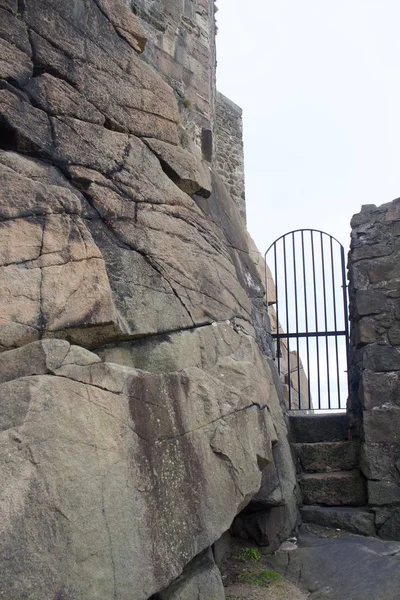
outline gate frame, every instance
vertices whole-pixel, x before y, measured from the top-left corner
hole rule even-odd
[[[271,333],[272,337],[276,343],[276,356],[279,375],[281,375],[281,340],[287,340],[288,363],[289,410],[346,410],[341,407],[339,380],[338,337],[345,337],[347,376],[347,400],[349,392],[349,354],[350,350],[349,331],[349,318],[345,253],[343,245],[333,236],[321,230],[307,228],[292,230],[282,235],[270,245],[264,255],[265,277],[265,285],[267,309],[271,305],[276,304],[276,333]],[[279,333],[279,301],[277,255],[277,245],[282,239],[283,247],[283,260],[284,266],[286,327],[289,328],[289,313],[287,275],[286,238],[291,236],[293,250],[294,297],[296,332]],[[315,321],[315,331],[311,332],[308,329],[308,324],[304,236],[305,231],[310,233],[312,262]],[[325,330],[321,331],[318,326],[314,234],[320,234],[324,311]],[[295,237],[297,233],[301,233],[301,253],[302,263],[305,319],[305,332],[299,332],[298,315],[297,277],[296,264]],[[331,262],[332,288],[334,322],[335,330],[328,330],[327,324],[326,283],[323,240],[325,235],[329,239]],[[337,330],[337,319],[335,289],[335,276],[333,254],[333,242],[337,243],[340,249],[341,282],[344,325],[344,330]],[[328,337],[335,337],[336,357],[336,371],[338,387],[338,409],[331,407],[329,367]],[[309,338],[316,338],[316,344],[318,381],[318,408],[311,406],[309,350]],[[305,338],[307,342],[308,407],[301,407],[300,365],[299,338]],[[320,369],[319,362],[319,338],[325,338],[326,349],[327,367],[328,409],[321,409]],[[289,339],[297,339],[297,364],[299,409],[291,408],[291,368]],[[268,302],[267,254],[274,248],[275,302]]]

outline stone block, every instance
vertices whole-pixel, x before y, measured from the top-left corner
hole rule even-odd
[[[308,443],[296,443],[292,445],[303,471],[317,472],[332,471],[351,470],[357,468],[359,463],[359,443],[356,441],[345,441],[341,442],[323,442],[310,444]]]
[[[361,535],[371,536],[375,536],[374,514],[363,509],[348,507],[334,507],[312,506],[303,506],[300,510],[301,516],[304,522],[320,525],[326,527],[343,529],[350,532]]]
[[[400,444],[380,443],[366,443],[362,445],[361,456],[361,469],[365,476],[369,479],[377,480],[382,479],[396,480],[398,476],[396,465],[396,461],[400,454]]]
[[[400,505],[400,485],[387,481],[377,481],[369,480],[367,484],[368,490],[368,503],[373,506]]]
[[[396,509],[388,514],[385,510],[384,517],[384,522],[378,530],[378,534],[381,538],[389,540],[400,540],[400,509]]]
[[[364,368],[376,372],[383,372],[400,370],[400,352],[395,348],[389,345],[371,344],[362,350],[362,359]]]
[[[365,411],[363,417],[363,422],[364,438],[367,443],[383,443],[395,444],[400,442],[400,407],[396,407],[386,408],[382,407],[371,410]]]
[[[355,342],[356,346],[374,343],[377,341],[377,335],[375,322],[372,318],[364,317],[354,326],[355,330]]]
[[[345,441],[348,437],[348,416],[344,413],[336,414],[314,415],[294,415],[289,417],[290,427],[291,434],[294,442],[301,443],[331,442],[336,441]]]
[[[387,306],[387,298],[385,294],[381,291],[372,289],[366,290],[358,290],[356,293],[356,306],[358,312],[360,316],[380,313],[386,310]]]
[[[396,199],[391,204],[388,208],[388,209],[385,216],[385,221],[388,222],[399,221],[400,219],[400,199]]]
[[[398,346],[400,345],[400,324],[395,324],[397,325],[392,326],[389,331],[388,334],[388,338],[389,342],[393,345]]]
[[[399,256],[395,254],[391,254],[390,256],[373,260],[368,267],[368,275],[369,279],[372,284],[386,281],[400,277],[400,263]]]
[[[360,396],[365,410],[369,410],[384,405],[400,405],[400,374],[397,372],[375,373],[369,370],[363,370],[360,389]]]
[[[321,504],[329,506],[363,506],[366,502],[366,496],[365,481],[362,475],[357,471],[351,471],[349,472],[317,473],[309,474],[303,474],[300,479],[299,483],[303,496],[303,500],[305,504]]]

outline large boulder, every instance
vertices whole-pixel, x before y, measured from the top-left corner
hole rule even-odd
[[[1,481],[1,542],[3,556],[1,590],[4,597],[51,598],[55,591],[63,590],[62,598],[84,600],[132,599],[132,588],[137,600],[145,599],[168,585],[196,555],[211,545],[230,525],[235,515],[245,506],[260,487],[262,468],[272,462],[272,446],[277,440],[269,409],[276,393],[261,356],[254,365],[251,354],[238,361],[235,352],[210,359],[208,368],[189,366],[177,372],[151,373],[113,363],[101,362],[96,355],[62,340],[44,340],[3,354],[1,358]],[[228,338],[235,338],[240,353],[252,350],[257,358],[256,345],[234,330],[225,332]]]
[[[142,57],[147,34],[124,0],[24,0],[0,0],[0,207],[0,545],[0,597],[31,600],[133,600],[145,600],[158,592],[174,599],[202,586],[209,573],[215,583],[205,593],[223,594],[215,565],[202,554],[222,535],[261,488],[282,514],[287,506],[285,530],[295,526],[295,483],[275,366],[263,357],[269,348],[265,326],[264,290],[254,248],[235,204],[183,127],[174,90]],[[269,533],[274,542],[279,533],[274,522]]]

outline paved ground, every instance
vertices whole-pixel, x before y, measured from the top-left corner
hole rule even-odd
[[[359,536],[321,527],[303,525],[298,542],[298,549],[288,553],[277,553],[267,558],[270,566],[308,593],[309,600],[400,600],[400,542],[388,542],[376,538]]]

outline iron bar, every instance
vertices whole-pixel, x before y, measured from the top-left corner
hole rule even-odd
[[[350,351],[349,344],[349,330],[348,307],[347,291],[346,272],[345,255],[343,246],[341,246],[341,256],[342,278],[343,302],[344,321],[344,325],[346,333],[345,341],[346,347],[346,358],[347,374],[348,390],[350,389],[349,374],[349,367],[348,369],[349,361],[349,355]]]
[[[287,276],[287,268],[286,245],[286,237],[283,237],[283,246],[284,268],[285,294],[286,320],[286,330],[287,354],[288,381],[289,410],[291,410],[291,365],[290,356],[289,335],[290,331],[289,316],[288,293]]]
[[[341,346],[338,341],[344,338],[347,365],[349,358],[349,333],[345,260],[344,248],[334,237],[319,230],[300,229],[288,233],[277,239],[268,249],[265,256],[273,249],[274,257],[275,299],[267,278],[267,265],[265,267],[266,290],[268,307],[276,301],[276,329],[272,336],[277,349],[276,353],[278,372],[283,374],[283,357],[287,356],[287,373],[284,373],[288,390],[288,401],[289,409],[309,409],[322,410],[336,408],[341,409],[343,391],[340,380]],[[336,271],[336,261],[339,257],[334,250],[334,241],[340,248],[341,285],[342,289],[344,326],[340,330],[342,315],[337,295],[339,288],[339,275]],[[301,363],[300,352],[306,350],[308,403],[302,397]],[[324,399],[322,402],[322,390],[321,369],[325,374],[325,369],[322,365],[320,338],[325,338],[326,366],[326,384],[323,383]],[[295,340],[296,358],[292,366],[290,346],[291,340]],[[292,391],[292,373],[297,382],[298,403],[293,402],[293,396],[296,386],[294,382]],[[286,321],[284,331],[280,330],[279,317],[283,314]],[[312,401],[312,391],[315,384],[318,400]],[[291,253],[285,240],[290,238],[292,245]],[[315,347],[310,347],[310,339],[315,339]],[[287,263],[293,261],[293,284],[291,267]],[[307,232],[310,236],[310,243],[304,238]],[[314,235],[319,235],[320,251],[316,243],[318,239]],[[304,300],[304,322],[301,304]],[[315,327],[309,326],[315,318]],[[295,234],[300,232],[300,240]],[[329,280],[331,280],[332,298],[331,293]],[[282,349],[283,341],[287,347]],[[277,246],[282,239],[282,246]],[[303,292],[299,289],[303,284]],[[336,368],[332,361],[336,360]],[[284,291],[279,288],[284,285]],[[334,386],[334,376],[337,380]],[[315,383],[313,378],[316,373]]]
[[[332,284],[333,308],[334,325],[334,329],[337,330],[337,317],[336,300],[336,296],[335,289],[336,291],[335,280],[334,258],[333,256],[333,240],[331,236],[330,240],[331,262]],[[336,364],[337,387],[338,399],[338,408],[342,407],[341,406],[341,393],[340,384],[339,361],[338,336],[335,336],[335,342]]]
[[[315,318],[315,327],[317,333],[318,331],[318,319],[317,296],[316,286],[315,265],[315,258],[314,243],[313,232],[311,232],[311,247],[312,261],[312,265],[314,296]],[[316,344],[317,366],[317,375],[318,397],[318,408],[321,409],[321,397],[320,374],[319,349],[319,339],[317,335],[316,340]]]
[[[322,271],[323,293],[324,317],[325,328],[325,332],[327,331],[328,327],[327,309],[326,288],[325,268],[324,245],[323,234],[321,231],[320,235],[321,249],[321,265]],[[328,409],[332,408],[331,407],[330,383],[329,370],[329,349],[328,336],[325,336],[326,363],[327,375]]]
[[[304,238],[304,233],[302,230],[301,233],[302,255],[303,273],[304,299],[305,323],[306,344],[307,364],[307,371],[308,393],[308,408],[311,409],[311,392],[310,369],[310,355],[309,348],[308,327],[308,322],[307,299],[307,291],[306,287],[307,285],[306,274],[305,261]]]
[[[297,285],[296,259],[295,238],[295,234],[293,231],[292,236],[292,242],[293,264],[294,286],[295,312],[295,324],[296,332],[297,370],[298,392],[298,408],[301,409],[301,394],[300,371],[300,363],[299,340],[298,335],[299,331],[298,308]]]
[[[342,331],[314,332],[316,331],[306,333],[302,332],[289,334],[282,334],[282,336],[286,338],[287,337],[291,339],[296,337],[303,338],[320,337],[324,337],[329,336],[327,337],[340,336],[345,336],[346,334],[346,330],[340,330]]]
[[[275,283],[275,290],[276,312],[275,310],[276,318],[276,330],[277,334],[276,341],[277,346],[276,347],[277,357],[278,371],[280,374],[281,344],[280,340],[279,321],[279,313],[278,290],[277,267],[277,261],[276,246],[274,243],[274,261]]]

